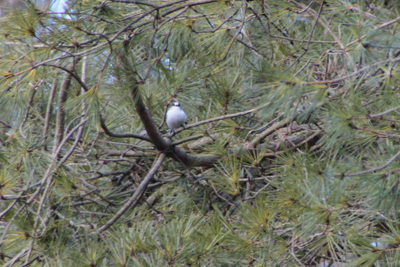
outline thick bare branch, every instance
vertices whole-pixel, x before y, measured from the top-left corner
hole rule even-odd
[[[65,103],[67,100],[68,93],[68,89],[70,85],[72,76],[68,73],[66,73],[64,77],[64,81],[63,81],[59,95],[58,106],[57,106],[56,127],[53,151],[54,150],[55,151],[58,147],[63,137],[65,124],[65,111],[63,107]]]
[[[56,79],[54,79],[52,85],[49,95],[45,116],[45,121],[43,129],[43,136],[45,136],[47,135],[50,123],[51,116],[53,104],[53,101],[57,87],[57,83],[59,81]],[[43,148],[47,149],[46,147]]]

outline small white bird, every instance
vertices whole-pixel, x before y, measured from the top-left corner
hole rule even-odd
[[[172,133],[175,134],[175,129],[179,128],[180,126],[184,127],[185,121],[186,123],[187,116],[183,110],[178,102],[175,102],[169,109],[167,112],[166,117],[166,122]]]

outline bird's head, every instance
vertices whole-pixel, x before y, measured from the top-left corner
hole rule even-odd
[[[180,106],[179,102],[175,102],[174,104],[173,102],[173,106],[175,106],[180,107]]]

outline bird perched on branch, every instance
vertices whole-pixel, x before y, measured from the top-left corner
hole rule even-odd
[[[167,112],[166,117],[166,123],[170,129],[171,134],[175,134],[175,129],[176,129],[182,126],[183,128],[187,118],[187,116],[183,110],[178,102],[175,102],[169,109]]]

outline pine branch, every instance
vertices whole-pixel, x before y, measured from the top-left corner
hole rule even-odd
[[[54,143],[53,147],[53,151],[56,151],[58,149],[63,138],[64,133],[65,121],[65,115],[64,104],[66,103],[68,95],[68,91],[70,86],[72,77],[71,73],[67,72],[66,71],[63,82],[60,89],[58,103],[57,107],[56,124]],[[74,67],[71,63],[70,68],[71,69],[75,68]]]
[[[98,233],[102,233],[103,232],[110,227],[127,211],[135,207],[138,203],[141,197],[144,193],[150,181],[158,170],[161,165],[166,157],[165,153],[161,153],[156,160],[146,176],[139,186],[135,192],[135,193],[115,215],[114,217],[109,220],[106,224],[102,226],[98,229]]]
[[[120,138],[133,138],[142,140],[150,142],[152,141],[148,138],[142,135],[127,133],[120,134],[114,133],[109,130],[105,124],[104,120],[100,117],[100,124],[102,128],[107,135],[111,137]]]

